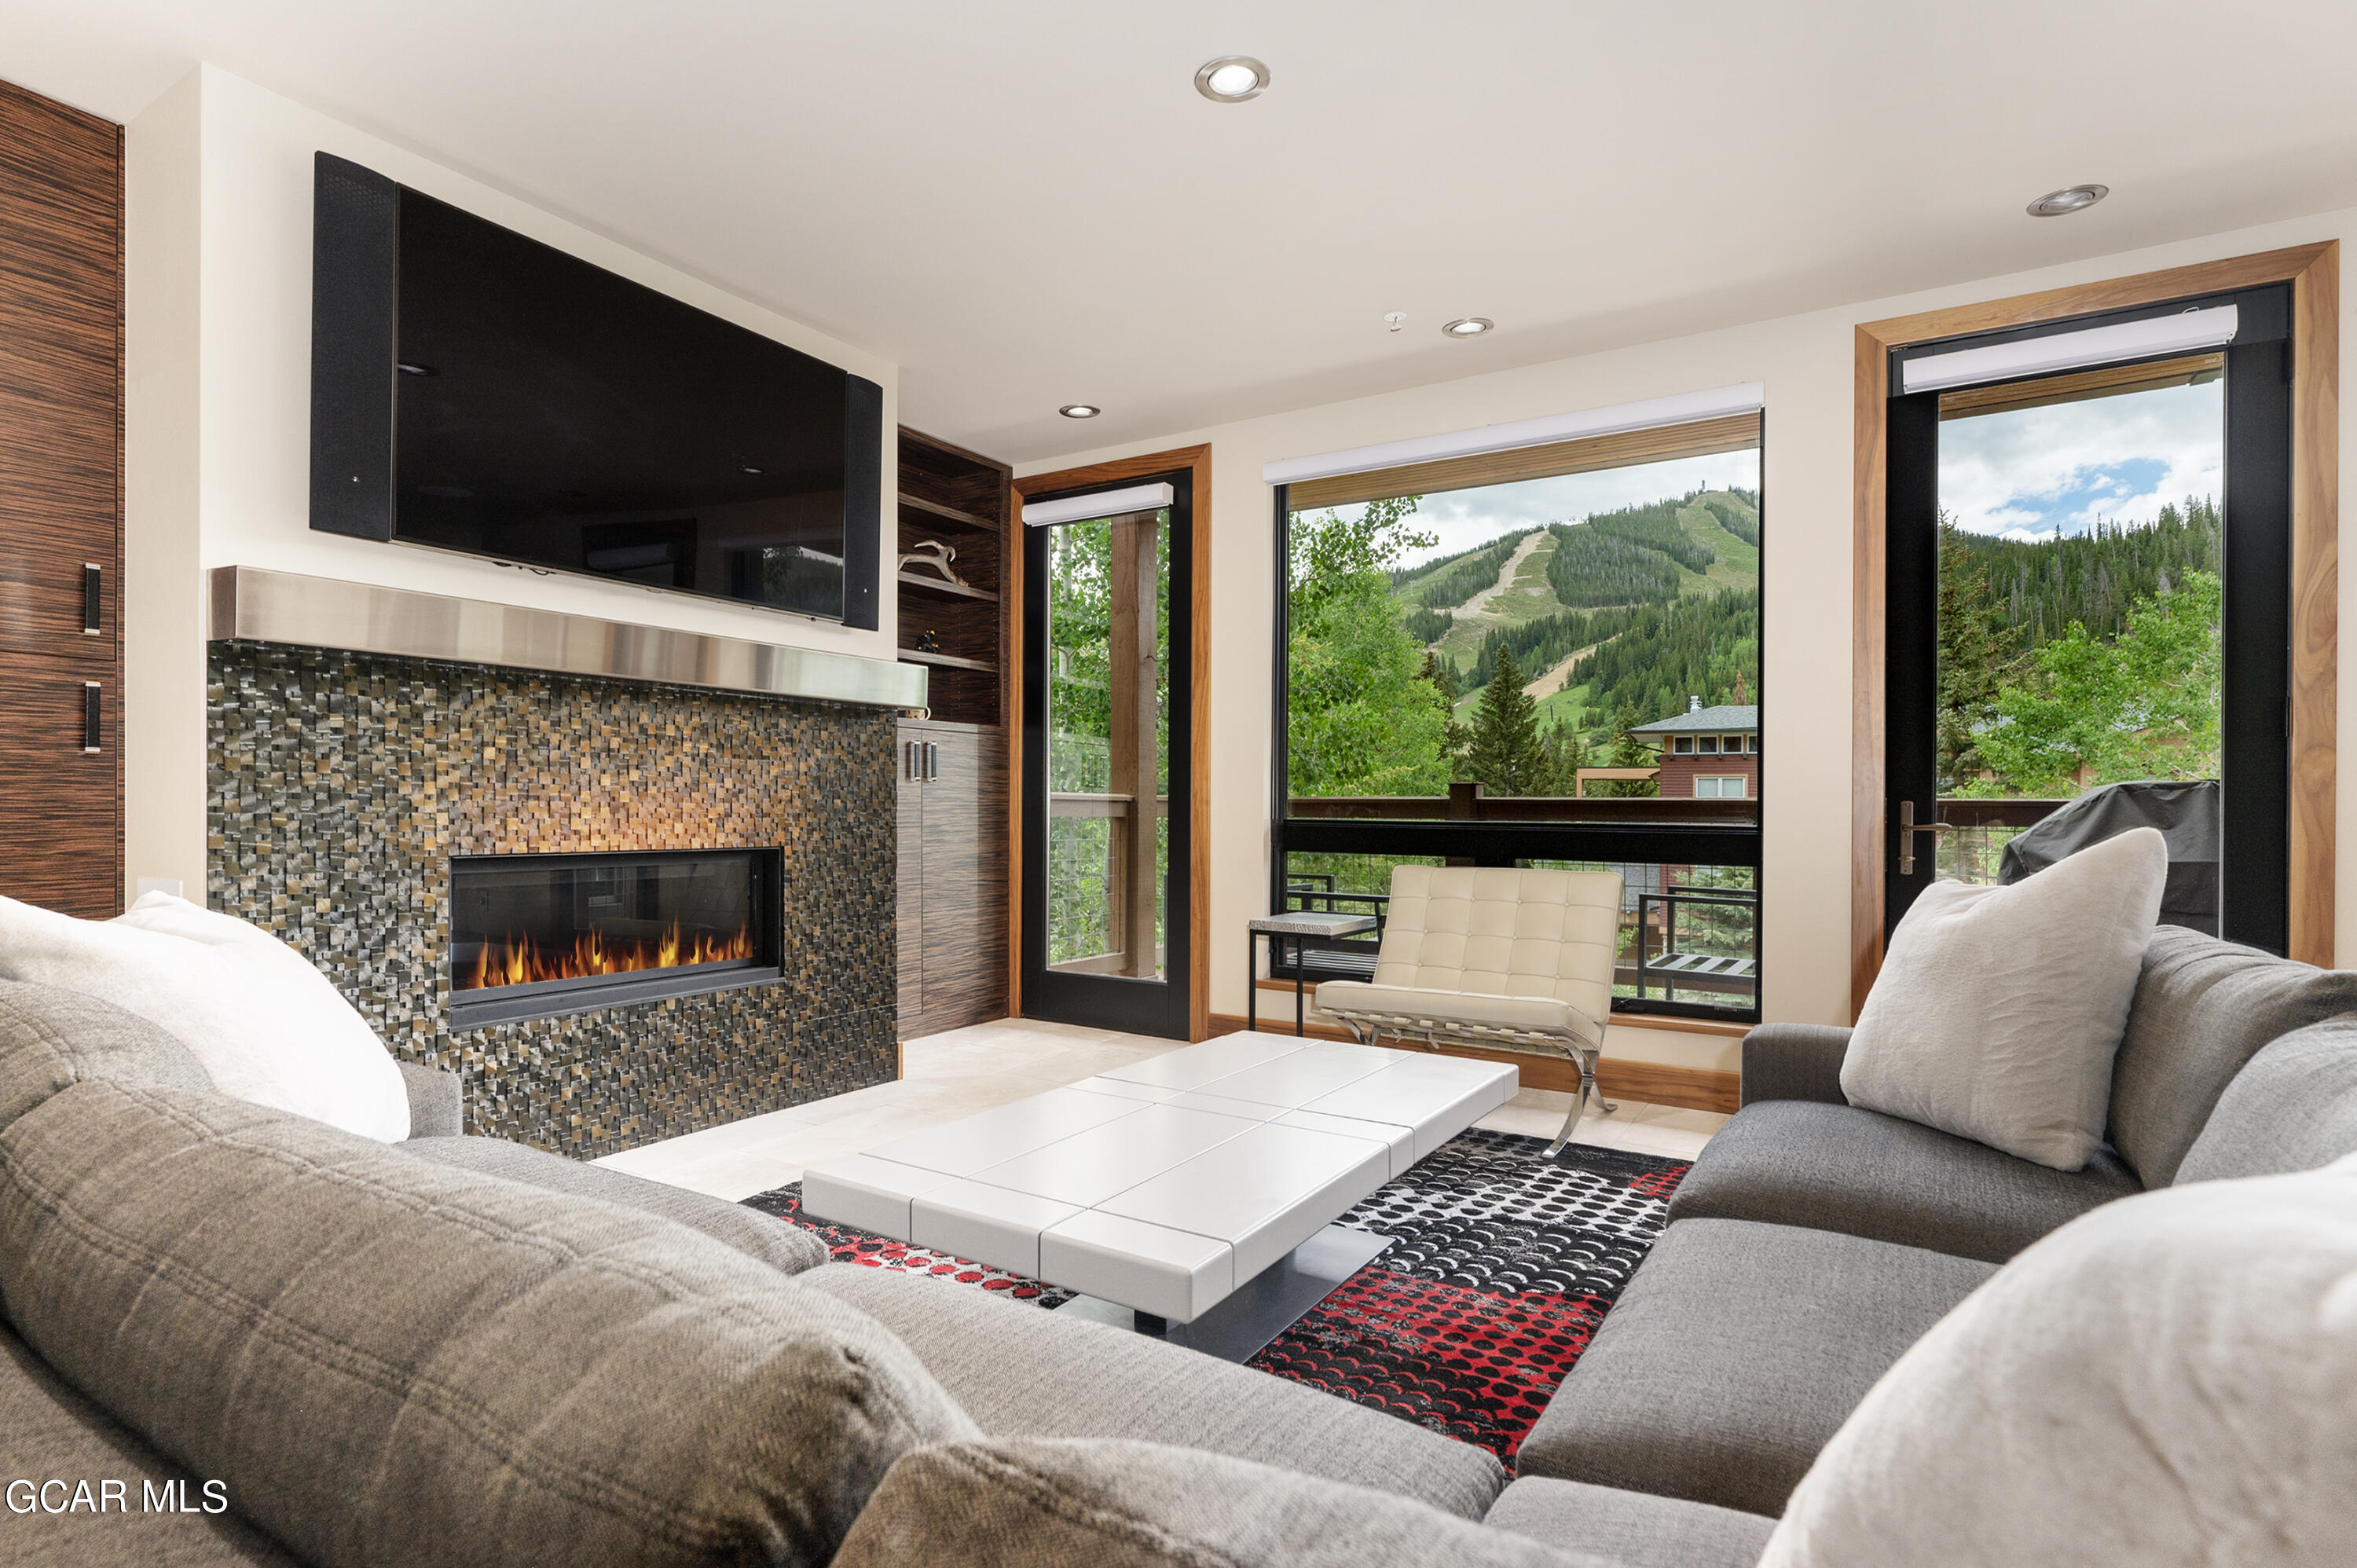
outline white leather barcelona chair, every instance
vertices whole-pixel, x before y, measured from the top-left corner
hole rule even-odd
[[[1609,1009],[1613,968],[1618,948],[1622,881],[1618,873],[1400,865],[1395,868],[1372,982],[1329,981],[1317,986],[1316,1005],[1344,1022],[1363,1044],[1387,1036],[1566,1058],[1581,1070],[1581,1087],[1550,1155],[1567,1143],[1587,1101],[1614,1110],[1596,1096],[1594,1079]]]

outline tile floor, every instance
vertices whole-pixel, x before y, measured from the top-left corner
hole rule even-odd
[[[600,1165],[735,1200],[800,1179],[804,1167],[877,1145],[1178,1047],[1175,1041],[1030,1020],[1002,1020],[906,1043],[902,1079],[605,1156]],[[1576,1135],[1580,1142],[1677,1157],[1692,1157],[1727,1119],[1724,1115],[1622,1101],[1615,1113],[1584,1118]],[[1476,1125],[1552,1138],[1571,1101],[1567,1094],[1529,1089]]]

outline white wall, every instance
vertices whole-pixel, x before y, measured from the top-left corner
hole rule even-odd
[[[1265,461],[1752,381],[1766,383],[1764,553],[1763,1011],[1770,1020],[1839,1022],[1847,1018],[1854,325],[1890,316],[2357,234],[2357,212],[2345,211],[2051,268],[1229,424],[1022,465],[1023,475],[1203,442],[1211,444],[1211,930],[1232,931],[1265,908],[1269,832],[1272,498],[1259,475]],[[2339,962],[2350,963],[2357,925],[2357,776],[2350,648],[2342,645],[2341,691]],[[1732,1069],[1732,1042],[1616,1027],[1607,1054]],[[1214,1012],[1242,1013],[1246,979],[1241,963],[1215,958],[1211,988]],[[2342,513],[2356,518],[2357,466],[2343,465]],[[2353,573],[2344,551],[2341,598],[2348,604]],[[2343,398],[2344,446],[2357,406]]]
[[[124,633],[124,852],[130,887],[143,875],[177,879],[201,899],[205,854],[205,678],[199,579],[200,115],[199,75],[192,72],[125,129],[125,534],[122,610]]]
[[[899,374],[895,364],[751,304],[412,152],[204,65],[127,127],[128,591],[135,592],[144,618],[126,649],[126,876],[164,875],[204,885],[203,571],[235,564],[887,659],[894,656],[897,593],[886,573],[875,632],[587,577],[538,576],[446,553],[312,532],[307,526],[313,156],[324,149],[877,382],[884,391],[883,493],[894,490]]]

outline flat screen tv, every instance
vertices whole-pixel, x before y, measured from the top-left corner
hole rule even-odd
[[[450,550],[523,567],[570,572],[875,628],[880,524],[881,392],[877,385],[794,349],[322,152],[316,162],[310,527],[314,530]]]

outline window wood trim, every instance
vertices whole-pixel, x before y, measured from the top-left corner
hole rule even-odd
[[[1289,483],[1288,506],[1295,511],[1337,507],[1402,495],[1423,495],[1753,448],[1760,445],[1761,414],[1752,412],[1710,419]]]
[[[1883,957],[1884,746],[1886,412],[1890,349],[1916,343],[2278,283],[2292,285],[2293,453],[2289,789],[2290,957],[2329,967],[2334,956],[2339,447],[2338,374],[2340,244],[2335,241],[1861,324],[1855,328],[1854,560],[1850,961],[1852,1016],[1862,1007]]]

